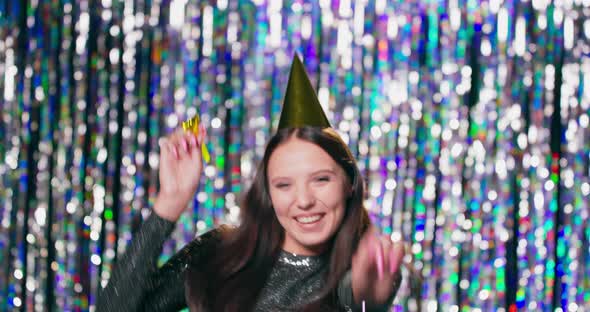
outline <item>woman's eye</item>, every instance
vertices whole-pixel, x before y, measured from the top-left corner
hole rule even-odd
[[[318,177],[316,180],[320,182],[328,182],[330,181],[330,177],[326,176],[321,176],[323,177]]]
[[[285,188],[289,186],[289,184],[283,183],[279,183],[281,184],[277,184],[276,187],[280,189]]]

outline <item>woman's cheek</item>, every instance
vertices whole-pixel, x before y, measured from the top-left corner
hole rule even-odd
[[[343,188],[340,183],[331,183],[322,193],[322,195],[326,200],[334,205],[336,205],[340,202],[343,197]]]
[[[276,213],[276,214],[281,215],[286,215],[288,212],[288,205],[289,199],[287,194],[283,194],[275,192],[275,194],[271,193],[271,200]]]

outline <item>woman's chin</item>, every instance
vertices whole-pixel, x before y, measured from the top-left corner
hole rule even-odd
[[[296,248],[300,251],[293,253],[304,255],[317,255],[322,253],[326,248],[326,243],[329,241],[328,234],[312,233],[314,234],[305,234],[301,235],[301,234],[296,237],[297,244],[300,245]]]
[[[285,250],[296,254],[307,255],[316,255],[321,253],[325,250],[326,244],[330,239],[332,232],[330,228],[332,217],[330,214],[325,214],[321,219],[314,222],[303,223],[291,218],[290,227],[287,234],[289,242],[284,248]]]

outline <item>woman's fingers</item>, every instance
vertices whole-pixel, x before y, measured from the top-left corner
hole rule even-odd
[[[193,149],[197,148],[199,144],[198,145],[198,141],[195,135],[189,135],[189,138],[190,144]]]
[[[198,139],[198,145],[201,146],[204,142],[204,141],[207,136],[207,132],[206,128],[202,122],[199,126]]]
[[[170,152],[174,155],[176,159],[191,155],[195,151],[200,147],[198,139],[193,133],[187,131],[179,130],[169,136],[167,139],[168,144],[170,148]]]
[[[393,244],[393,246],[390,251],[389,262],[390,265],[389,268],[391,274],[398,272],[402,262],[405,254],[405,250],[404,246],[402,242],[398,242]]]
[[[177,146],[173,144],[169,144],[169,148],[171,153],[173,154],[176,159],[179,159],[180,156]]]
[[[374,243],[376,255],[376,262],[379,280],[383,280],[384,270],[384,253],[382,244],[378,240],[374,240]]]
[[[188,143],[186,135],[183,135],[180,139],[180,143],[181,141],[183,151],[188,154],[189,152],[188,147]]]
[[[164,137],[166,138],[162,138],[158,141],[160,148],[160,149],[164,157],[173,157],[177,159],[178,159],[179,156],[175,146],[172,141],[169,137]]]
[[[377,304],[382,304],[396,292],[399,288],[401,277],[400,265],[403,265],[404,247],[403,242],[393,242],[389,235],[382,235],[375,227],[371,227],[363,236],[353,258],[352,277],[353,293],[355,297]]]
[[[375,244],[375,258],[379,279],[383,279],[384,277],[385,270],[387,270],[388,277],[398,272],[404,256],[405,252],[403,242],[399,242],[393,243],[387,235],[379,235],[378,237],[374,237]]]
[[[186,144],[187,148],[187,152],[188,154],[192,154],[196,148],[197,146],[197,142],[195,136],[195,135],[189,132],[185,132],[184,134],[183,132],[183,136],[182,140],[187,143]]]

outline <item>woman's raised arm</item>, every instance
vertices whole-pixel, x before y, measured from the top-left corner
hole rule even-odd
[[[111,277],[105,289],[99,292],[97,311],[133,311],[140,310],[161,311],[175,310],[186,305],[184,298],[184,278],[183,273],[189,260],[190,250],[198,245],[199,239],[188,245],[161,268],[157,269],[157,260],[161,252],[163,244],[174,228],[175,223],[186,208],[198,187],[203,167],[200,148],[205,138],[205,129],[201,127],[198,135],[180,130],[160,140],[159,176],[160,188],[152,213],[134,237],[125,254],[117,261]]]

